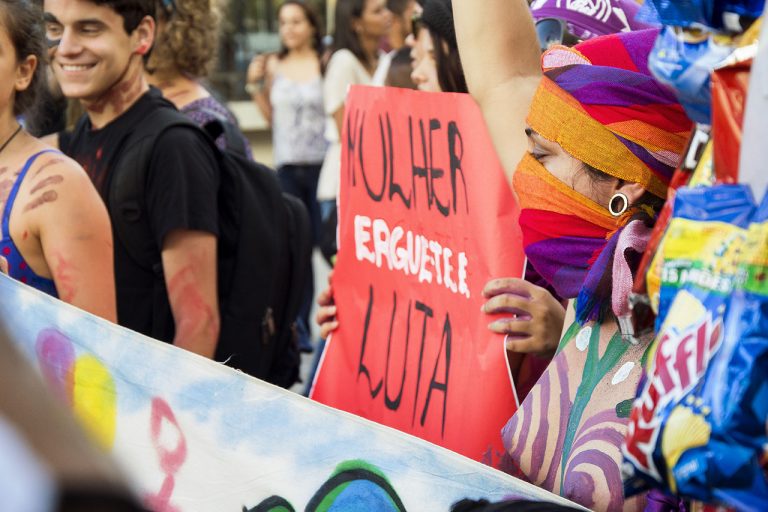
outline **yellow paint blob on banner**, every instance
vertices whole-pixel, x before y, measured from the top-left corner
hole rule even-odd
[[[115,439],[117,406],[115,382],[107,369],[99,360],[92,356],[84,356],[77,359],[75,364],[74,375],[73,409],[76,415],[85,426],[87,430],[99,445],[108,450],[112,448]]]

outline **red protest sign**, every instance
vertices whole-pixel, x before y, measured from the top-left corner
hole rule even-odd
[[[500,430],[518,407],[509,377],[502,337],[487,330],[488,319],[481,311],[483,286],[490,277],[521,276],[524,262],[517,208],[477,106],[468,95],[424,93],[407,90],[357,86],[349,91],[345,114],[339,201],[339,252],[332,282],[340,326],[329,341],[311,395],[318,401],[398,429],[497,467],[502,451]]]

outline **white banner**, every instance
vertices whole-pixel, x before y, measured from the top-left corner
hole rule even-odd
[[[41,372],[48,384],[70,405],[97,442],[113,454],[148,507],[158,511],[232,511],[273,510],[418,511],[449,510],[452,504],[463,498],[498,500],[514,497],[573,505],[567,501],[474,461],[401,432],[319,404],[206,359],[111,324],[0,275],[0,319],[9,336]]]

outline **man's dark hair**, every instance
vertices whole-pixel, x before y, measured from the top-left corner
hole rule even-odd
[[[107,6],[123,18],[123,25],[126,33],[130,34],[137,28],[144,17],[149,16],[154,19],[156,17],[155,4],[155,0],[88,0],[97,5]]]
[[[41,11],[37,6],[27,0],[4,0],[0,5],[0,20],[7,31],[15,52],[17,60],[21,61],[31,55],[37,57],[37,65],[29,85],[26,89],[15,94],[13,114],[19,115],[27,111],[35,104],[40,88],[44,86],[46,56],[44,38],[44,31]]]

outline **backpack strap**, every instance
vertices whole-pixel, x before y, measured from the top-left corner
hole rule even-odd
[[[157,276],[162,276],[161,248],[156,247],[147,217],[145,198],[145,192],[151,158],[158,138],[166,131],[173,127],[182,126],[198,130],[197,125],[173,108],[159,107],[154,110],[130,133],[120,141],[109,180],[107,204],[115,235],[119,238],[132,260],[140,267],[152,272]]]

